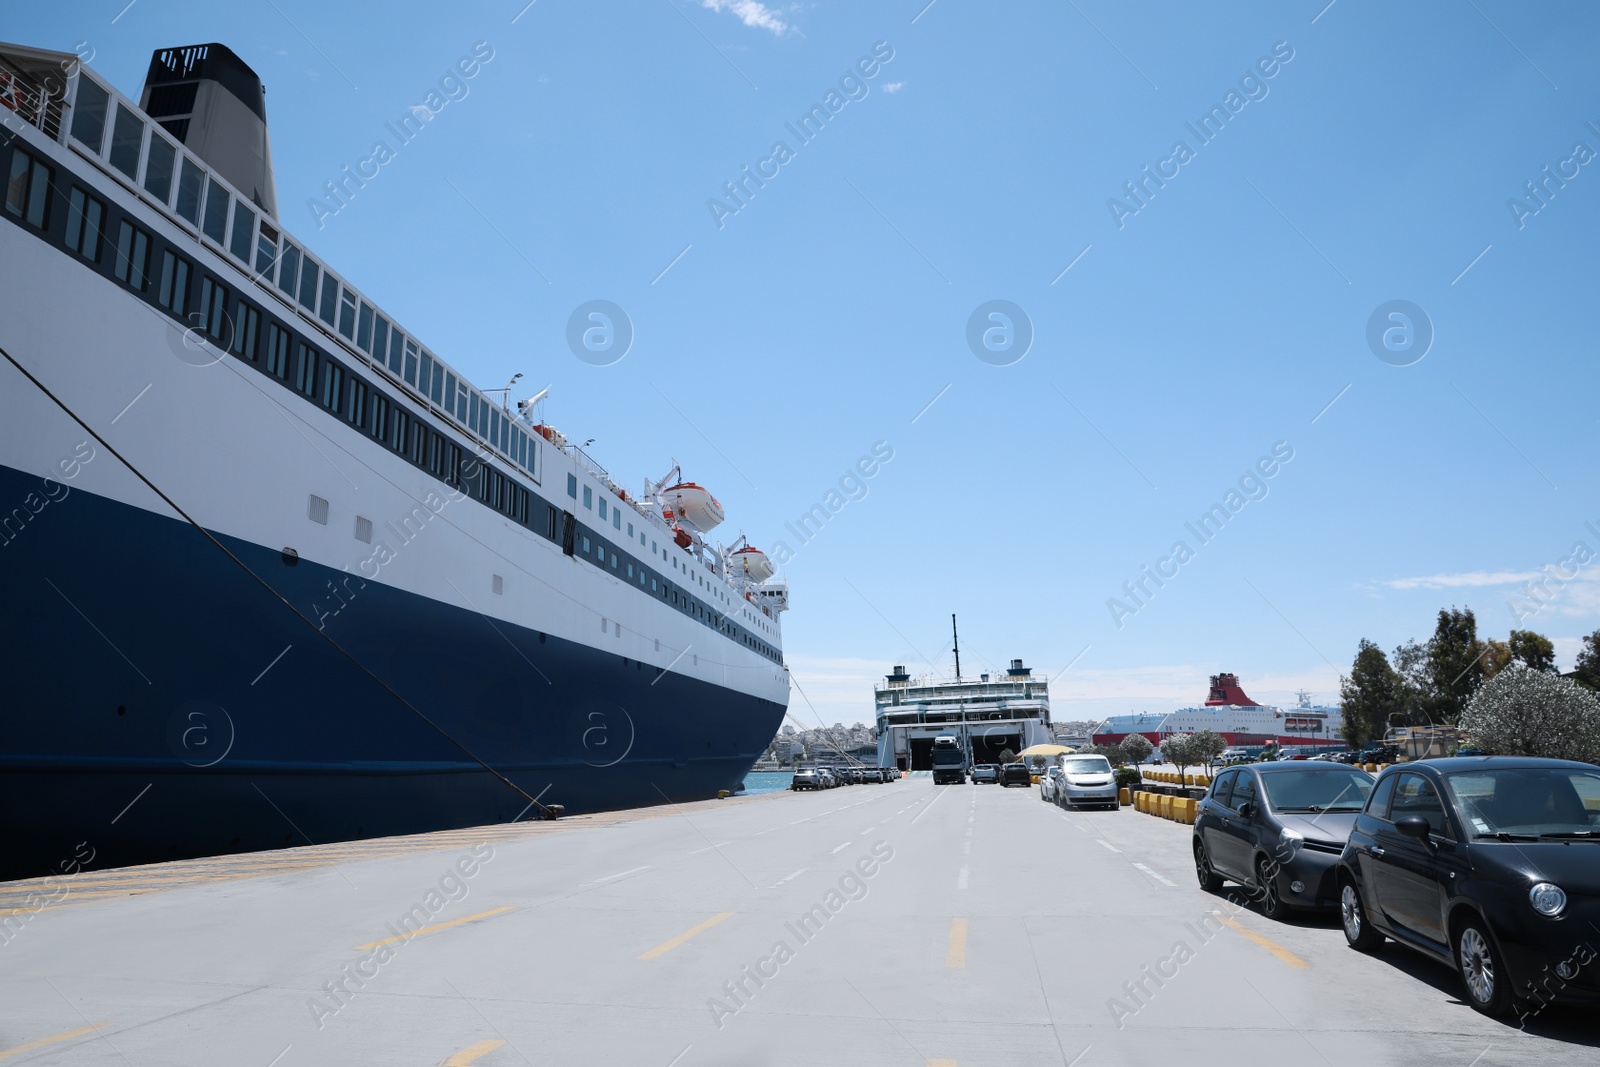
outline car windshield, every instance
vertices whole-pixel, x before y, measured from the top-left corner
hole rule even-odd
[[[1555,768],[1511,768],[1495,770],[1477,770],[1446,775],[1445,779],[1470,832],[1477,836],[1519,835],[1558,837],[1600,837],[1600,773],[1577,769]]]
[[[1373,779],[1362,771],[1335,771],[1288,770],[1261,775],[1268,800],[1273,809],[1281,813],[1340,811],[1354,812],[1362,809],[1373,786]]]
[[[1102,756],[1067,759],[1063,764],[1064,773],[1070,775],[1109,774],[1111,770],[1108,760]]]

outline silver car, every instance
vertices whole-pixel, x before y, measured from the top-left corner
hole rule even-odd
[[[1054,788],[1055,801],[1064,808],[1074,808],[1082,806],[1102,806],[1115,810],[1120,807],[1118,790],[1111,765],[1103,755],[1066,755],[1060,757],[1058,763],[1062,776]]]
[[[1063,780],[1064,771],[1058,766],[1050,766],[1040,774],[1040,799],[1047,802],[1059,803],[1058,797],[1058,787]]]

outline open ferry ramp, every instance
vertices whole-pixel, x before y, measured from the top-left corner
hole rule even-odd
[[[1134,812],[1061,812],[1031,789],[935,784],[922,774],[889,784],[759,796],[164,864],[0,885],[0,1064],[155,1065],[509,1065],[1008,1064],[1436,1064],[1442,1067],[1593,1063],[1595,1032],[1580,1014],[1553,1008],[1522,1029],[1482,1018],[1460,1002],[1453,974],[1394,950],[1369,958],[1349,950],[1333,917],[1275,923],[1196,886],[1186,827]]]

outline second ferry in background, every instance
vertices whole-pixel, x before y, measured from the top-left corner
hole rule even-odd
[[[780,620],[789,594],[763,553],[741,540],[722,548],[705,539],[724,517],[713,495],[676,472],[634,496],[535,412],[482,391],[279,223],[262,82],[231,50],[215,43],[157,51],[137,104],[67,53],[0,44],[0,171],[8,177],[0,226],[0,502],[0,576],[11,608],[0,616],[6,658],[5,743],[0,758],[0,879],[47,873],[88,848],[99,866],[370,837],[710,796],[737,787],[782,722],[789,694]]]

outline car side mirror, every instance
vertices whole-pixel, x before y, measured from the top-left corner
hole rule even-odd
[[[1395,820],[1395,827],[1400,833],[1414,838],[1426,844],[1430,844],[1431,825],[1425,817],[1418,815],[1408,815]]]
[[[1256,807],[1254,803],[1250,801],[1243,801],[1237,810],[1240,817],[1246,819],[1252,819],[1256,813]]]

